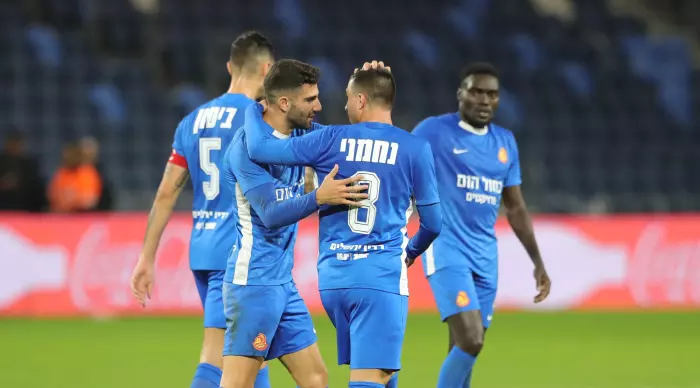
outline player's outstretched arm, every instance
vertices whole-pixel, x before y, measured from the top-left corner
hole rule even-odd
[[[329,126],[323,126],[321,130],[315,130],[306,135],[285,140],[278,139],[272,136],[272,128],[264,121],[262,116],[263,106],[256,103],[249,106],[246,110],[246,118],[244,126],[248,154],[253,161],[264,164],[298,165],[315,166],[322,155],[328,142]]]
[[[169,162],[166,167],[149,215],[144,242],[138,262],[132,274],[131,283],[132,292],[141,305],[145,306],[146,298],[150,298],[154,279],[154,267],[157,249],[162,235],[173,212],[174,207],[181,192],[189,178],[188,168]]]
[[[521,182],[521,173],[519,155],[517,144],[513,137],[511,145],[512,153],[511,164],[504,185],[502,196],[504,207],[505,207],[508,221],[517,237],[526,250],[535,267],[534,273],[538,295],[534,297],[534,302],[538,303],[542,301],[548,296],[551,286],[551,282],[546,271],[538,246],[535,236],[530,216],[520,188]]]
[[[437,237],[441,231],[442,223],[442,211],[440,205],[434,161],[432,151],[430,146],[426,141],[421,141],[420,149],[413,155],[411,170],[412,174],[413,193],[420,220],[420,226],[418,232],[410,239],[406,248],[407,260],[407,264],[411,265],[417,256],[423,253]]]
[[[503,202],[506,209],[506,213],[509,224],[517,237],[526,250],[535,267],[534,273],[538,295],[535,296],[534,302],[538,303],[546,299],[549,294],[551,286],[551,282],[546,271],[535,236],[533,225],[524,199],[519,185],[505,187],[503,191]]]
[[[406,248],[407,260],[407,265],[410,267],[418,256],[420,256],[432,243],[438,236],[441,230],[442,222],[442,211],[439,202],[433,204],[416,206],[419,215],[420,223],[419,228],[415,235],[410,239]]]
[[[275,191],[274,183],[266,183],[248,190],[245,195],[258,216],[266,227],[271,229],[278,228],[293,224],[305,218],[319,209],[321,205],[340,205],[357,206],[357,200],[366,199],[369,195],[360,191],[366,191],[368,187],[354,184],[362,180],[362,175],[338,180],[334,179],[338,169],[337,164],[324,180],[320,187],[302,196],[278,202]]]

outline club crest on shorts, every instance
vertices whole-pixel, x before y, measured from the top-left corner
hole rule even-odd
[[[469,297],[465,291],[459,291],[457,295],[456,301],[456,305],[459,307],[465,307],[469,305],[470,301]]]
[[[266,337],[263,333],[259,333],[256,337],[252,343],[254,348],[259,351],[262,351],[266,349],[268,345],[267,342]]]
[[[505,148],[503,147],[502,146],[499,150],[498,155],[498,160],[502,163],[504,164],[508,162],[508,154]]]

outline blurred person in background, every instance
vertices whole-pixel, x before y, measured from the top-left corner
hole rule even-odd
[[[48,196],[51,211],[69,213],[96,210],[102,191],[102,181],[98,172],[93,165],[85,163],[83,153],[79,143],[72,142],[64,146],[62,154],[62,165],[55,173],[49,185]]]
[[[25,148],[25,139],[19,131],[12,131],[5,139],[0,157],[0,210],[23,211],[37,212],[44,209],[46,202],[45,192],[36,160],[27,154]]]
[[[99,142],[94,137],[88,136],[82,138],[79,142],[82,154],[84,164],[93,166],[97,172],[102,183],[102,191],[97,206],[95,210],[104,211],[112,210],[113,206],[113,202],[112,191],[110,186],[106,179],[106,175],[103,170],[102,165],[99,160]]]
[[[437,388],[470,387],[473,366],[483,346],[485,333],[491,322],[498,281],[498,255],[495,225],[502,198],[509,224],[529,255],[534,265],[535,286],[538,292],[534,299],[535,304],[543,301],[549,293],[551,284],[538,248],[529,214],[520,189],[521,178],[518,148],[513,132],[492,123],[499,101],[500,82],[497,68],[487,63],[476,63],[463,70],[457,92],[459,107],[458,112],[427,118],[416,126],[412,133],[427,140],[431,145],[434,155],[441,201],[446,208],[460,210],[445,212],[443,231],[424,256],[424,268],[442,319],[449,327],[449,353],[440,371]]]

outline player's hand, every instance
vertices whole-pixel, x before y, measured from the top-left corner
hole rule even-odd
[[[368,198],[368,194],[362,192],[368,190],[368,186],[356,184],[363,179],[363,176],[359,175],[348,178],[336,180],[335,177],[338,171],[338,165],[336,164],[323,181],[316,192],[316,200],[318,205],[346,205],[356,207],[360,205],[356,201]]]
[[[131,287],[132,293],[142,307],[146,307],[146,300],[151,298],[154,281],[154,260],[148,260],[141,256],[132,274],[131,281]]]
[[[551,281],[543,265],[540,265],[535,268],[534,272],[534,276],[536,281],[536,286],[539,293],[534,297],[534,303],[539,303],[545,300],[550,293],[551,285]]]
[[[407,257],[405,260],[405,262],[407,266],[407,268],[410,268],[414,263],[416,259],[415,257],[413,258],[412,258],[408,256]]]
[[[365,62],[362,67],[361,70],[377,69],[384,69],[390,72],[391,72],[391,68],[390,67],[385,65],[383,61],[378,61],[374,60],[370,62]],[[356,68],[353,73],[357,73],[360,69],[361,68]]]

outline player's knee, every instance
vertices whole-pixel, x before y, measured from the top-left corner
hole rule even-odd
[[[223,361],[222,354],[224,342],[224,336],[225,330],[213,328],[205,328],[204,337],[200,357],[200,363],[206,363],[221,368]]]
[[[302,378],[294,379],[298,382],[299,388],[326,388],[328,385],[328,375],[327,370],[323,369],[320,369],[308,374]]]
[[[456,345],[465,352],[475,356],[479,354],[483,348],[484,340],[484,334],[483,330],[470,330],[470,331],[463,333],[456,338]]]

